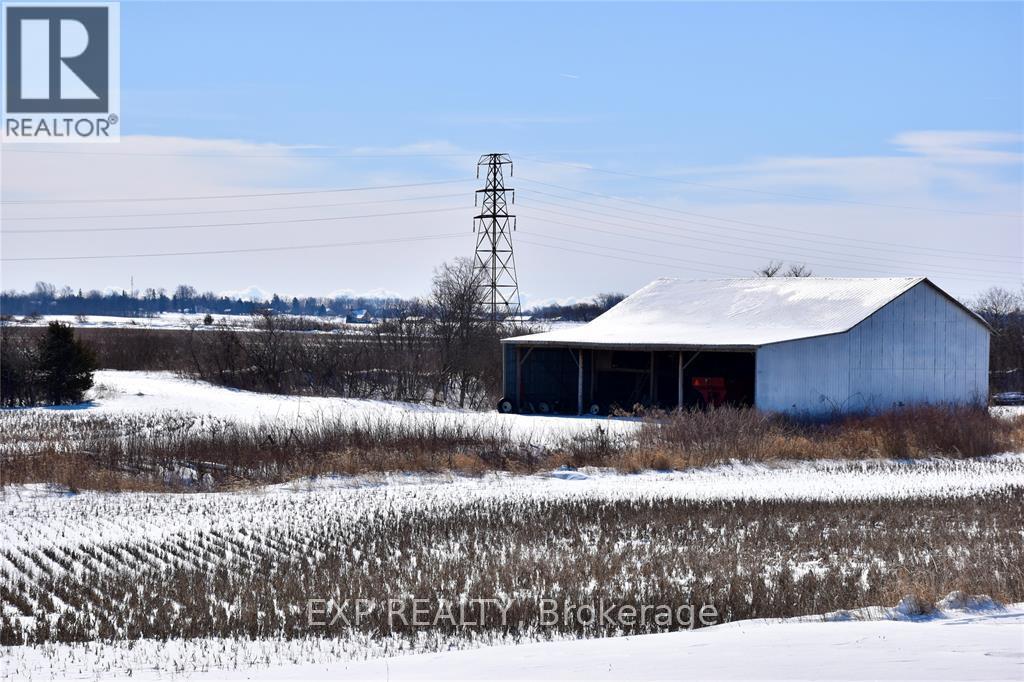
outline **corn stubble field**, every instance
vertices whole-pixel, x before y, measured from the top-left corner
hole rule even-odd
[[[768,469],[739,465],[690,477],[684,474],[600,475],[577,481],[554,476],[408,477],[310,482],[241,493],[192,494],[92,493],[57,498],[36,486],[6,491],[0,559],[0,596],[5,607],[0,632],[4,646],[66,642],[194,640],[205,653],[193,665],[212,666],[233,650],[235,665],[280,664],[288,651],[330,660],[526,640],[617,635],[657,630],[651,623],[631,629],[597,623],[542,627],[537,607],[542,598],[580,606],[604,599],[619,604],[713,604],[725,620],[821,613],[895,601],[911,593],[924,605],[956,589],[1016,602],[1024,593],[1024,458],[1008,457],[989,462],[876,463]],[[390,620],[380,610],[356,625],[310,626],[306,611],[308,599],[428,600],[453,603],[495,596],[509,606],[507,625],[414,627]],[[281,643],[267,650],[226,644],[250,641]]]
[[[573,618],[544,623],[540,600],[555,600],[559,613],[599,603],[715,606],[722,620],[797,616],[896,603],[909,594],[922,612],[951,591],[989,595],[1002,602],[1024,601],[1024,455],[994,453],[1021,451],[1022,418],[974,412],[911,411],[826,425],[788,423],[745,410],[658,416],[635,422],[544,422],[568,427],[538,435],[456,413],[412,415],[409,419],[330,419],[245,423],[222,416],[27,410],[6,414],[0,440],[4,482],[0,494],[0,640],[9,676],[45,676],[155,670],[169,673],[343,660],[516,642],[645,633],[683,627],[646,621],[631,625]],[[388,618],[382,606],[391,600],[456,605],[497,598],[507,615],[468,628],[443,622],[425,627]],[[367,600],[379,607],[357,623],[310,624],[309,600]]]

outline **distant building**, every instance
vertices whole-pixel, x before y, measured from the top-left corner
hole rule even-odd
[[[346,322],[355,324],[358,323],[368,323],[372,322],[372,317],[366,309],[351,310],[346,316]]]
[[[989,326],[979,317],[925,278],[818,278],[811,277],[688,281],[659,278],[586,325],[503,340],[505,411],[580,413],[602,413],[617,405],[628,410],[636,404],[666,408],[732,404],[755,406],[764,410],[816,415],[878,410],[904,405],[986,403],[988,392]]]

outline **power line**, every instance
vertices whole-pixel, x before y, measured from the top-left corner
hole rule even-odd
[[[666,266],[691,271],[698,271],[721,277],[723,273],[711,271],[695,267],[684,267],[680,265],[669,265],[659,262],[645,261],[629,258],[619,257],[606,254],[573,249],[565,247],[555,247],[545,244],[519,239],[527,243],[553,248],[561,248],[565,250],[611,258],[616,258],[658,267]],[[951,275],[942,274],[944,278],[975,282],[984,282],[989,280],[985,278]],[[615,247],[606,246],[575,240],[561,240],[595,248],[622,250]],[[633,253],[650,257],[671,260],[675,262],[685,262],[678,259],[663,255],[631,251],[625,251],[629,253]],[[531,236],[542,236],[546,238],[559,239],[545,235],[540,235],[531,232]],[[892,276],[882,270],[879,274]],[[738,276],[729,271],[729,276]]]
[[[624,235],[606,230],[600,230],[589,225],[585,226],[562,222],[534,215],[531,219],[581,230],[601,232],[615,236],[623,236],[677,246],[684,246],[694,249],[733,256],[740,255],[767,258],[769,253],[763,250],[750,251],[742,249],[741,245],[723,244],[720,249],[689,244],[688,242],[673,242],[635,235]],[[894,268],[885,265],[837,260],[824,260],[819,257],[814,257],[809,259],[800,258],[804,263],[813,265],[866,270],[890,276]],[[986,281],[984,277],[971,277],[977,274],[990,274],[976,271],[952,272],[931,267],[932,272],[939,273],[952,278],[962,277],[977,281]],[[779,258],[788,259],[788,254],[775,253]],[[632,228],[622,225],[628,229],[636,229],[643,230],[643,228]],[[713,244],[717,242],[696,239]]]
[[[136,258],[189,256],[204,255],[215,255],[249,253],[305,250],[396,243],[424,241],[446,239],[456,237],[464,237],[464,233],[449,233],[443,234],[413,237],[347,242],[339,242],[305,245],[215,250],[144,253],[109,255],[91,255],[0,258],[1,262],[96,260]]]
[[[692,269],[719,276],[735,274],[735,269],[717,266],[708,263],[655,254],[616,247],[584,242],[574,239],[567,239],[553,236],[549,234],[530,231],[521,230],[522,233],[537,237],[575,244],[580,244],[594,248],[607,249],[622,253],[626,253],[668,260],[676,263],[697,264]],[[708,270],[709,267],[716,270]]]
[[[35,234],[50,233],[122,232],[172,230],[209,228],[250,227],[288,223],[298,223],[321,222],[382,217],[415,215],[466,210],[466,207],[455,207],[398,212],[344,216],[337,216],[241,222],[229,223],[218,223],[154,226],[136,226],[81,228],[53,228],[4,230],[4,233]]]
[[[847,262],[855,264],[873,264],[885,267],[905,264],[930,269],[943,269],[950,272],[956,271],[972,274],[979,270],[951,265],[940,265],[880,257],[868,257],[858,254],[851,254]],[[667,233],[594,218],[583,217],[555,210],[534,207],[527,204],[530,210],[605,224],[616,227],[663,234]],[[802,251],[832,257],[835,252],[807,247],[782,244],[762,239],[748,240],[734,244],[742,247],[746,246],[752,241],[759,242],[774,249],[783,249],[790,253]],[[661,223],[633,219],[637,222],[666,228],[680,232],[695,231],[691,228],[687,228]],[[735,246],[732,242],[724,241],[721,236],[716,235],[714,240],[706,239],[702,240],[698,237],[686,236],[690,240],[699,241],[726,246]],[[1012,275],[1017,273],[993,270],[992,273]],[[696,224],[711,227],[719,226],[702,223]],[[699,235],[707,233],[697,231]]]
[[[960,214],[1015,218],[1020,220],[1021,214],[1009,214],[929,207],[890,204],[862,201],[820,197],[798,194],[784,193],[722,185],[640,174],[629,172],[604,169],[584,164],[575,164],[566,162],[548,161],[524,156],[523,159],[543,164],[560,165],[601,173],[663,182],[675,184],[682,184],[714,189],[817,201],[829,203],[837,203],[901,209],[906,210],[929,211]]]
[[[688,211],[624,198],[602,193],[590,191],[524,178],[519,179],[525,182],[555,188],[577,193],[678,214],[777,231],[787,233],[795,233],[853,242],[859,242],[875,246],[906,248],[915,251],[925,250],[956,254],[960,256],[971,255],[984,259],[1004,259],[1018,262],[1022,260],[1015,257],[947,249],[856,238],[839,235],[825,235],[819,232],[741,220]],[[585,204],[626,212],[626,209],[617,208],[539,190],[527,188],[527,191]],[[630,211],[630,212],[664,219],[668,217],[655,214]],[[682,219],[678,219],[687,222],[695,222]]]
[[[622,256],[600,253],[577,248],[565,247],[537,242],[527,239],[520,238],[518,242],[556,250],[597,256],[612,259],[643,264],[689,271],[698,271],[718,276],[722,275],[719,273],[707,271],[666,263],[660,263]]]
[[[392,203],[410,201],[464,197],[466,193],[452,193],[450,194],[428,195],[413,197],[408,197],[350,202],[334,202],[330,203],[248,208],[214,209],[198,211],[95,215],[51,216],[4,217],[4,221],[52,221],[90,219],[104,219],[175,216],[274,211],[285,210],[302,210],[314,208],[320,208]]]
[[[469,182],[472,178],[457,179],[389,185],[293,191],[240,194],[165,197],[129,198],[77,199],[3,200],[0,204],[6,205],[27,204],[99,203],[117,203],[196,200],[248,198],[350,192],[407,188]]]

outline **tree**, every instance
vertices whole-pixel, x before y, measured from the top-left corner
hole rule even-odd
[[[51,404],[62,404],[82,402],[85,393],[93,384],[93,373],[97,366],[96,356],[92,349],[75,337],[72,326],[51,321],[38,345],[38,377],[41,394]]]
[[[971,308],[989,323],[993,330],[990,342],[990,376],[992,391],[1024,391],[1024,286],[1017,293],[998,287],[993,287],[982,294],[970,304]]]
[[[53,284],[41,281],[36,281],[34,294],[41,300],[50,300],[56,297],[56,288]]]
[[[458,405],[464,408],[468,392],[475,392],[474,371],[481,359],[479,355],[480,342],[486,327],[483,321],[483,311],[479,303],[480,289],[482,282],[481,274],[475,270],[473,262],[467,258],[458,258],[453,261],[444,263],[434,273],[430,303],[434,319],[434,334],[439,346],[441,365],[434,397],[435,403],[444,402],[449,386],[454,383],[459,392]]]
[[[814,273],[804,264],[791,264],[789,268],[786,272],[785,276],[790,277],[810,277]]]
[[[755,274],[761,277],[774,277],[778,276],[791,277],[810,277],[814,273],[804,264],[791,264],[787,270],[783,273],[784,261],[771,260],[768,264],[755,271]]]
[[[0,404],[4,407],[29,406],[36,404],[37,372],[38,361],[36,345],[28,334],[15,332],[5,325],[0,325]]]

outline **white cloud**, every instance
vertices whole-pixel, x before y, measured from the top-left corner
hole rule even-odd
[[[1024,157],[1019,149],[1023,138],[1020,133],[995,131],[914,131],[899,134],[891,139],[891,143],[910,153],[940,161],[965,164],[1021,164]]]
[[[325,295],[329,298],[341,297],[362,298],[404,298],[406,296],[397,291],[380,287],[365,290],[343,289],[334,290]]]
[[[1019,256],[1023,251],[1020,219],[836,203],[657,182],[588,171],[578,163],[552,164],[514,156],[516,175],[508,180],[509,187],[532,187],[520,178],[631,198],[648,204],[783,228],[771,230],[706,219],[707,226],[680,222],[686,217],[666,212],[664,218],[632,214],[632,224],[641,230],[622,230],[599,221],[631,221],[629,211],[664,213],[640,206],[611,202],[618,210],[603,215],[602,199],[585,195],[573,195],[591,205],[543,197],[560,205],[537,205],[531,210],[531,192],[517,196],[520,231],[513,235],[524,303],[583,300],[580,292],[629,291],[660,275],[706,277],[710,275],[687,265],[665,266],[665,259],[690,260],[709,269],[747,274],[771,258],[808,263],[820,275],[936,274],[956,295],[972,295],[988,283],[1016,286],[1021,277],[988,271],[1014,267],[958,256],[960,250]],[[399,190],[182,202],[84,203],[84,204],[4,204],[0,248],[5,258],[37,255],[121,254],[304,245],[453,234],[437,241],[175,258],[3,263],[0,287],[30,289],[37,279],[87,289],[134,277],[136,289],[173,287],[183,282],[203,290],[246,292],[259,296],[294,292],[407,296],[429,292],[430,278],[439,262],[473,253],[473,191],[482,181]],[[86,152],[63,144],[32,148],[59,153],[9,153],[4,147],[2,190],[4,200],[64,199],[76,197],[204,196],[396,184],[434,178],[471,177],[476,158],[381,159],[377,164],[303,154],[303,147],[188,138],[127,137],[117,144]],[[999,213],[1020,213],[1021,182],[1018,165],[1007,163],[1005,155],[1019,155],[1020,135],[1000,132],[906,132],[893,138],[892,153],[843,157],[777,157],[728,166],[672,169],[680,179],[788,194],[848,198],[865,202]],[[11,229],[212,224],[249,221],[269,224],[180,230],[12,234]],[[361,147],[360,153],[464,154],[456,143],[435,140],[393,147]],[[946,249],[946,259],[841,240],[842,237]],[[455,206],[456,211],[289,224],[273,220],[397,213]],[[86,220],[60,217],[179,212],[191,214]],[[582,230],[540,220],[540,207],[573,213],[574,217],[548,216],[554,220],[582,226]],[[941,270],[968,269],[979,274],[971,281],[941,278]],[[642,221],[671,222],[680,230],[644,224]],[[886,260],[886,266],[858,267],[870,260]],[[563,240],[537,246],[545,235]],[[52,220],[19,221],[18,218],[52,216]],[[804,230],[819,235],[818,241],[803,238]],[[400,203],[374,205],[364,203],[402,199]]]
[[[669,169],[657,174],[695,183],[689,186],[689,193],[715,197],[730,203],[748,203],[757,192],[815,196],[821,198],[920,206],[928,208],[1011,214],[1020,213],[1021,180],[1020,168],[1024,158],[1020,150],[1021,135],[1014,132],[992,131],[910,131],[894,136],[890,141],[894,148],[890,155],[769,157],[737,164]],[[729,188],[752,190],[746,193]]]
[[[382,156],[423,155],[460,155],[471,156],[475,155],[447,141],[440,140],[438,141],[426,141],[402,145],[384,147],[364,146],[354,148],[351,152],[354,155],[378,155]]]
[[[246,301],[250,301],[259,302],[271,299],[275,292],[270,292],[256,285],[237,290],[229,290],[218,292],[219,296]]]

